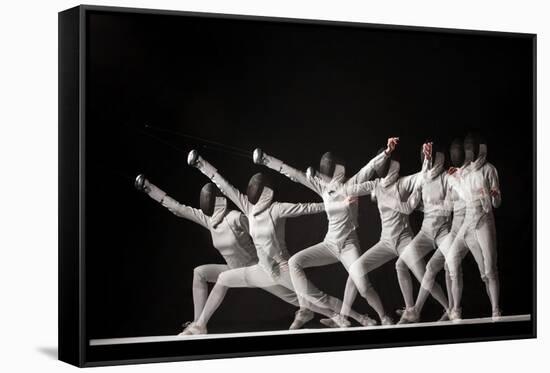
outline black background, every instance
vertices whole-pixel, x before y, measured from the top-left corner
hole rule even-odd
[[[175,16],[88,12],[86,90],[86,309],[88,338],[176,334],[182,322],[193,319],[191,286],[194,266],[223,262],[204,228],[176,217],[133,188],[133,178],[140,172],[182,203],[197,206],[200,189],[207,180],[200,172],[186,165],[186,152],[195,148],[237,187],[244,191],[251,175],[261,170],[270,173],[276,183],[276,200],[293,202],[320,201],[314,193],[269,170],[254,165],[251,160],[197,140],[171,134],[167,130],[231,146],[250,152],[257,146],[299,168],[318,165],[321,154],[330,149],[344,156],[350,175],[362,167],[391,136],[401,136],[399,151],[403,175],[415,172],[420,168],[419,149],[424,140],[431,139],[447,148],[451,140],[473,128],[482,129],[488,141],[488,160],[498,168],[504,204],[496,211],[501,298],[504,314],[532,313],[533,236],[532,45],[531,38],[394,30],[358,27]],[[294,308],[258,289],[232,289],[209,324],[209,332],[285,329],[292,322]],[[489,316],[490,305],[471,254],[464,261],[463,317]],[[287,223],[287,244],[291,254],[322,240],[326,230],[326,217],[319,215],[290,219]],[[404,306],[392,261],[370,274],[388,312]],[[360,238],[363,251],[379,240],[380,224],[376,206],[364,197],[360,203]],[[341,264],[308,270],[313,281],[326,291],[342,298],[346,274]],[[440,317],[441,308],[430,298],[422,315],[429,320]],[[375,316],[364,300],[358,297],[354,308]],[[416,228],[421,224],[421,215],[411,217]]]

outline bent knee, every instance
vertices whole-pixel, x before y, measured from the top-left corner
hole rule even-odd
[[[231,279],[229,274],[225,272],[222,272],[218,277],[215,286],[223,286],[228,287],[230,283]]]
[[[395,264],[395,267],[397,271],[403,271],[408,270],[408,267],[406,263],[403,259],[398,259]]]
[[[487,271],[481,276],[483,281],[494,280],[498,278],[498,273],[496,269],[492,269],[494,270]]]
[[[462,275],[462,266],[456,263],[450,263],[446,268],[446,270],[448,274],[451,278],[455,278]]]
[[[199,266],[194,268],[193,273],[194,278],[200,281],[206,281],[206,278],[205,269],[203,266]]]
[[[294,255],[288,260],[288,263],[289,267],[296,270],[296,269],[300,270],[303,269],[303,261],[302,257],[298,254]]]
[[[348,269],[348,273],[351,278],[356,282],[363,277],[366,277],[362,267],[360,263],[356,261],[357,262],[352,263]]]

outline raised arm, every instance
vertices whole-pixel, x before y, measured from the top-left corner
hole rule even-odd
[[[389,160],[390,154],[387,150],[385,150],[373,158],[353,176],[345,183],[348,184],[355,184],[362,183],[372,178],[375,173],[376,169],[380,167],[383,163]]]
[[[189,220],[201,225],[206,228],[209,228],[208,219],[202,211],[179,203],[153,184],[142,175],[138,175],[135,181],[135,185],[136,189],[145,193],[154,200],[160,203],[175,215]]]
[[[399,137],[390,137],[387,141],[387,146],[385,150],[376,156],[372,159],[356,174],[350,178],[347,182],[347,184],[352,184],[361,183],[370,179],[371,179],[377,169],[382,166],[385,162],[389,161],[389,158],[391,154],[395,149],[399,141]]]
[[[320,195],[322,194],[322,185],[320,179],[307,175],[306,173],[287,165],[280,160],[272,156],[265,153],[260,149],[258,148],[253,151],[253,157],[254,163],[264,165],[288,177],[293,181],[301,184],[312,190],[316,193]]]
[[[248,200],[247,196],[243,194],[218,173],[216,168],[215,168],[200,156],[196,150],[192,150],[187,157],[188,164],[198,169],[215,183],[221,192],[225,195],[244,213],[248,215],[252,208],[252,204]]]
[[[289,218],[312,214],[320,213],[324,211],[324,203],[299,203],[295,204],[291,203],[273,203],[273,211],[279,218]]]
[[[399,179],[400,185],[401,190],[409,193],[413,193],[417,188],[421,188],[430,166],[432,161],[431,153],[432,153],[431,143],[425,143],[422,147],[425,156],[423,161],[421,170],[414,174],[402,177]]]

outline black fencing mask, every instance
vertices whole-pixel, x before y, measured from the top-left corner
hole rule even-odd
[[[468,133],[464,140],[464,146],[465,162],[472,162],[478,158],[479,154],[480,136],[475,133]]]
[[[320,165],[320,172],[331,180],[335,176],[336,166],[339,165],[343,168],[345,174],[345,164],[343,160],[330,152],[326,152],[321,158]],[[346,175],[337,175],[342,178]]]
[[[263,191],[264,187],[268,187],[272,189],[273,188],[269,179],[267,176],[261,173],[256,173],[258,174],[253,175],[249,182],[247,189],[247,196],[250,203],[255,204],[257,203]]]
[[[211,183],[207,183],[202,187],[200,195],[200,208],[205,215],[210,216],[213,214],[215,205],[216,197],[221,195],[221,194],[215,184]]]
[[[451,164],[454,167],[458,167],[456,168],[463,166],[463,165],[465,161],[464,142],[459,139],[454,139],[451,144],[449,152],[450,156]]]

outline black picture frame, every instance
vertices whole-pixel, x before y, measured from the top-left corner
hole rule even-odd
[[[536,338],[537,313],[536,296],[536,160],[536,35],[487,31],[446,29],[389,25],[217,14],[81,5],[59,13],[59,251],[59,360],[81,367],[156,362],[315,352],[422,345]],[[532,159],[533,248],[532,279],[532,311],[530,320],[510,323],[493,323],[424,328],[421,334],[413,328],[371,330],[366,334],[361,331],[345,331],[328,334],[323,333],[240,337],[237,342],[230,338],[91,346],[86,328],[86,295],[87,291],[86,274],[86,207],[84,200],[87,193],[86,146],[86,113],[87,15],[94,12],[158,15],[212,19],[253,20],[258,22],[309,25],[328,25],[336,28],[352,28],[356,30],[394,30],[406,32],[429,32],[453,35],[491,36],[497,38],[524,39],[532,43],[532,127],[523,129],[531,131],[533,140]]]

